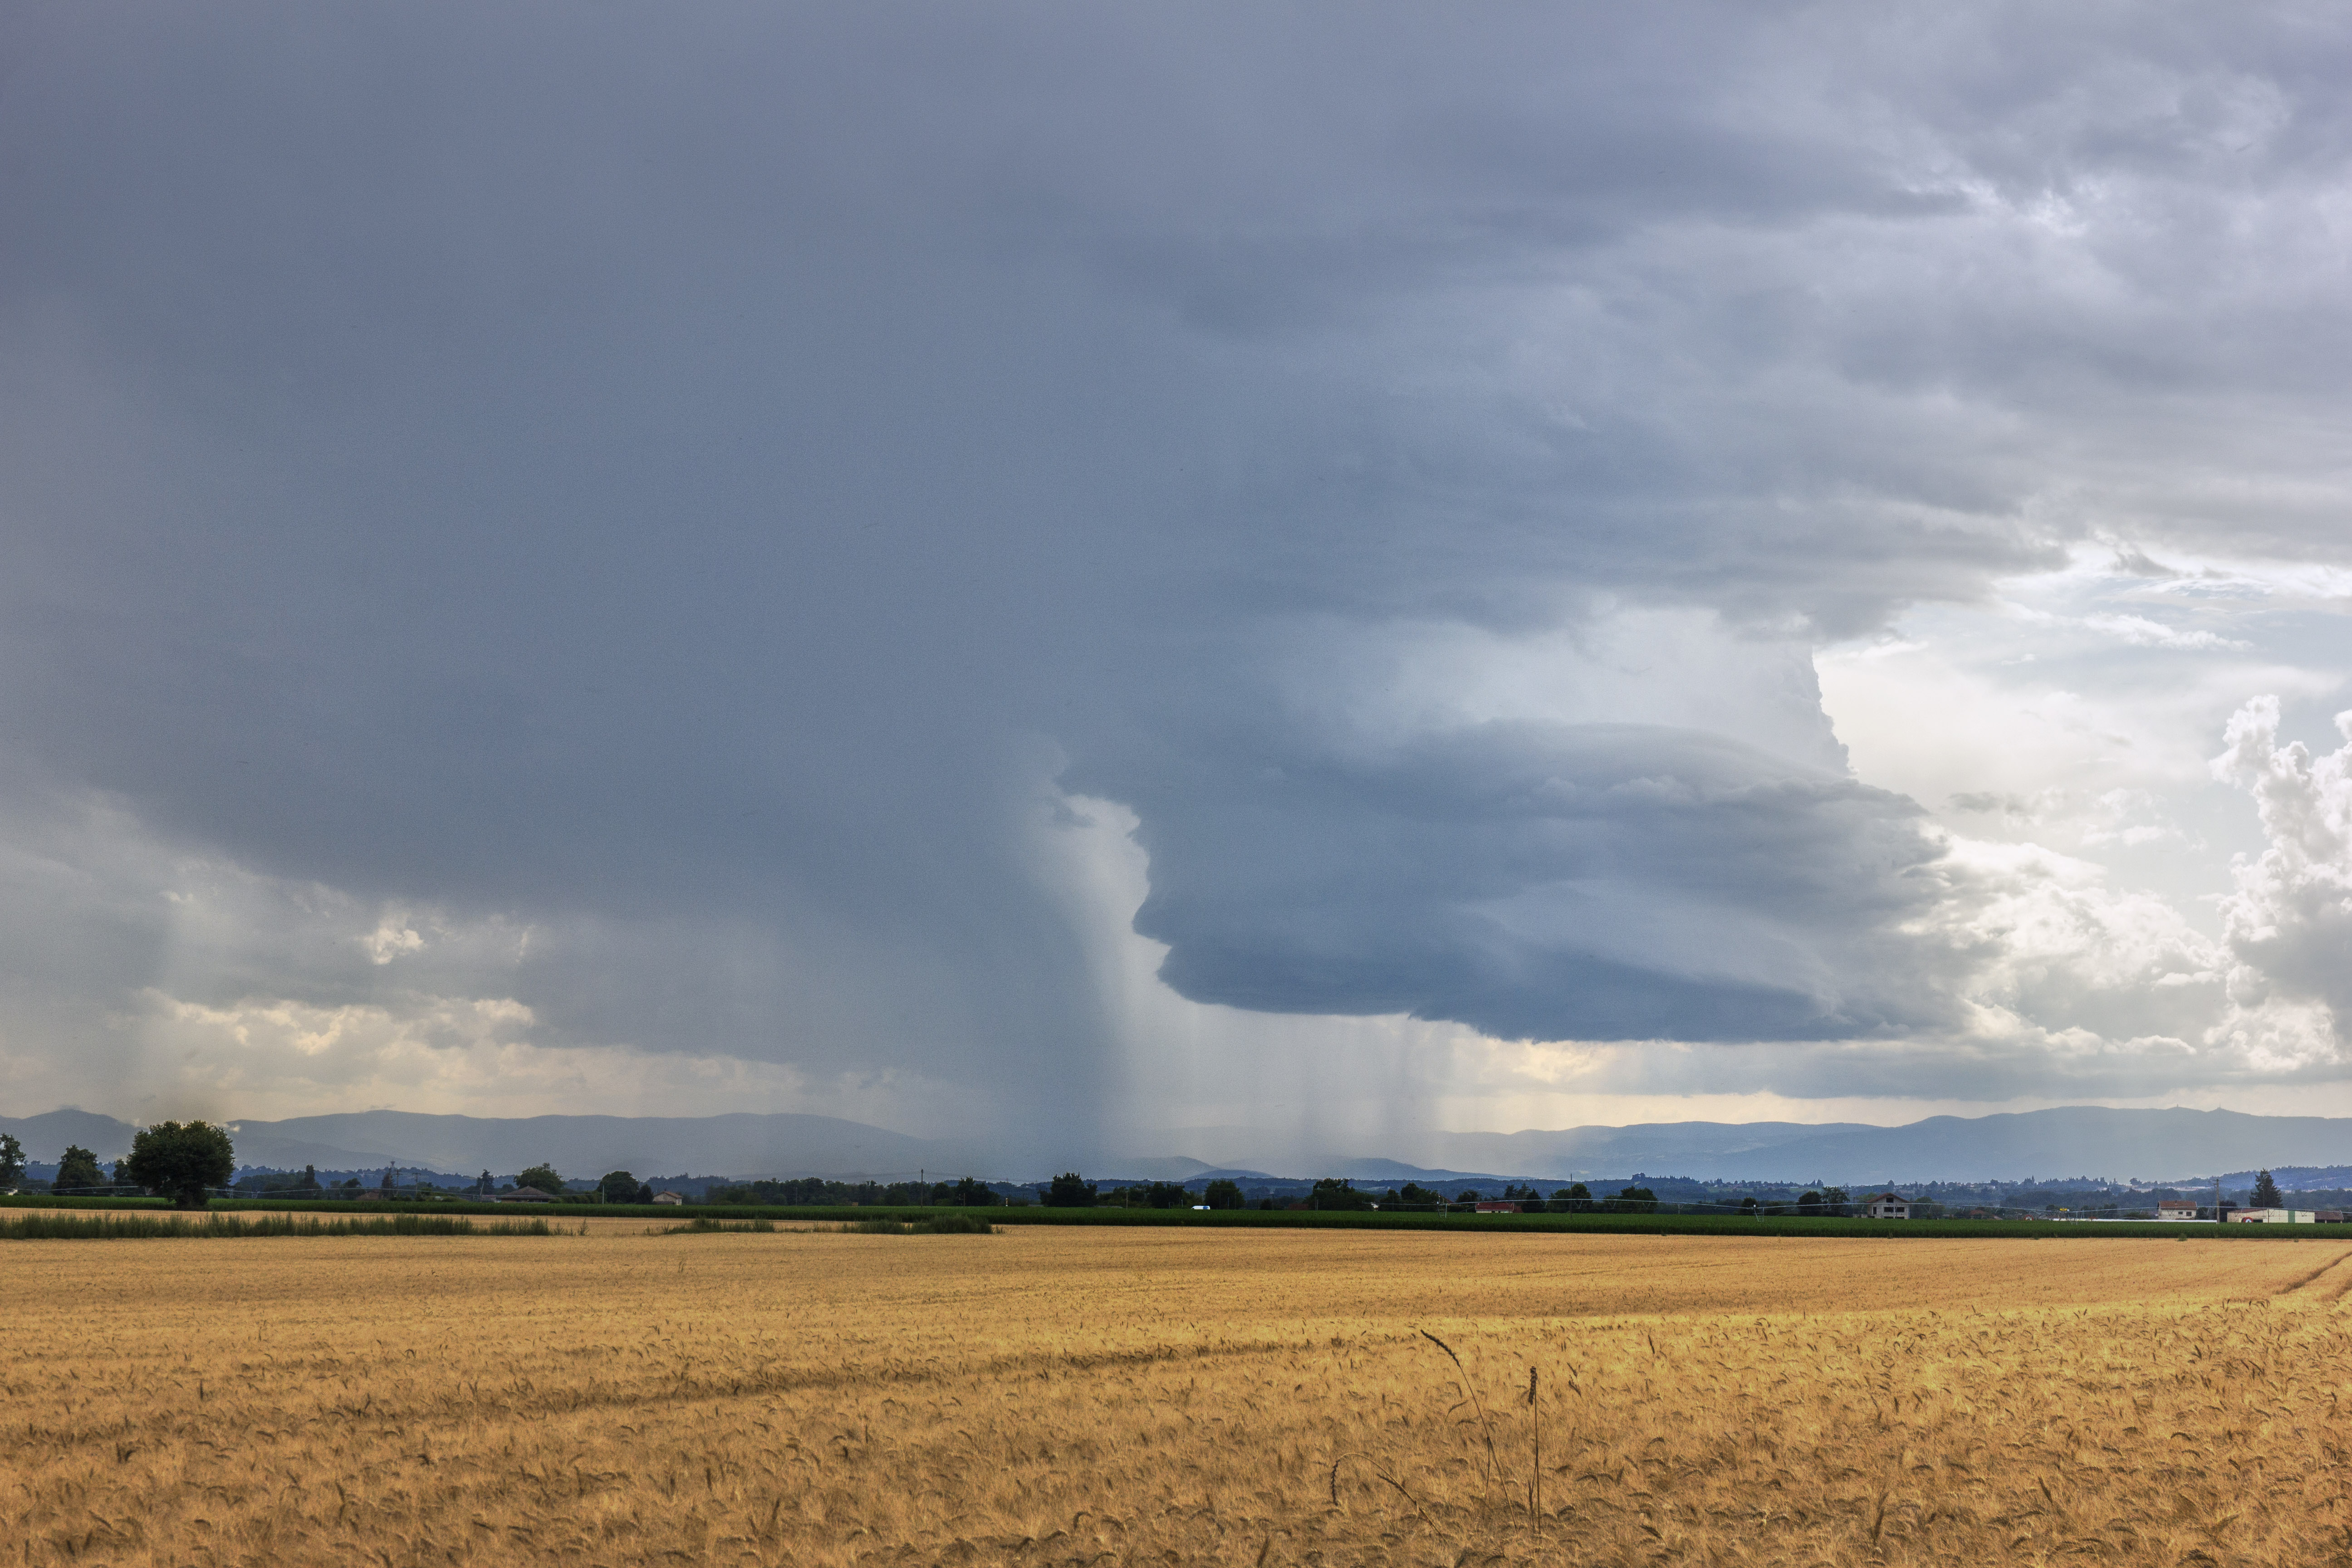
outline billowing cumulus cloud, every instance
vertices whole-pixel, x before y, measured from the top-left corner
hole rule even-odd
[[[2236,963],[2229,976],[2233,1015],[2217,1032],[2269,1066],[2297,1067],[2341,1061],[2352,1027],[2352,982],[2345,960],[2352,952],[2352,711],[2334,718],[2345,744],[2315,758],[2301,741],[2281,743],[2281,704],[2267,695],[2249,702],[2229,722],[2226,749],[2211,763],[2216,776],[2242,786],[2252,796],[2268,844],[2258,857],[2241,857],[2234,867],[2235,890],[2221,901],[2225,937]]]
[[[1630,1062],[1620,1088],[1989,1099],[2241,1079],[2263,1056],[2209,1035],[2265,984],[2325,1012],[2332,927],[2258,938],[2225,867],[2257,824],[2201,767],[2227,715],[2259,690],[2319,704],[2346,677],[2341,424],[2352,33],[2326,16],[2221,17],[2193,11],[1494,6],[1473,17],[1366,6],[618,9],[248,5],[169,15],[95,4],[23,11],[0,39],[0,514],[12,567],[0,585],[0,922],[26,933],[0,976],[0,1079],[16,1096],[247,1099],[291,1080],[318,1109],[379,1100],[406,1076],[448,1108],[519,1085],[578,1109],[817,1108],[1067,1153],[1246,1112],[1231,1079],[1364,1054],[1362,1127],[1401,1137],[1506,1041]]]

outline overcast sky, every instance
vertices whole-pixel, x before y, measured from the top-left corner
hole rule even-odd
[[[2352,539],[2352,21],[2339,6],[1613,5],[14,5],[0,42],[0,1104],[264,1117],[378,1106],[469,1112],[814,1110],[1045,1155],[1394,1153],[1426,1131],[1681,1119],[1869,1120],[2086,1101],[2351,1112]]]

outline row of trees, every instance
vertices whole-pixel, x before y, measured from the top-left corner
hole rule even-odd
[[[969,1176],[954,1182],[855,1183],[809,1177],[715,1184],[706,1191],[705,1203],[725,1205],[810,1206],[1003,1206],[1009,1201],[1004,1194]]]
[[[49,1187],[55,1193],[98,1194],[131,1191],[168,1196],[181,1208],[202,1208],[212,1191],[225,1188],[235,1173],[234,1147],[226,1131],[203,1121],[159,1122],[136,1133],[131,1152],[107,1173],[90,1150],[69,1144]],[[953,1183],[846,1183],[814,1178],[734,1184],[711,1187],[706,1201],[722,1204],[811,1205],[845,1205],[995,1206],[1006,1203],[1004,1195],[969,1176]],[[1056,1175],[1038,1194],[1047,1206],[1239,1209],[1247,1203],[1240,1185],[1229,1179],[1213,1180],[1197,1195],[1180,1184],[1158,1181],[1118,1187],[1105,1194],[1076,1172]],[[1305,1205],[1318,1210],[1420,1209],[1461,1212],[1481,1201],[1475,1189],[1453,1196],[1412,1183],[1378,1194],[1335,1177],[1317,1182]],[[1659,1205],[1655,1193],[1633,1184],[1600,1197],[1578,1182],[1545,1195],[1533,1186],[1506,1186],[1501,1197],[1536,1212],[1654,1212]],[[515,1184],[567,1202],[651,1203],[655,1190],[625,1169],[606,1173],[593,1191],[573,1193],[553,1165],[542,1163],[520,1173]],[[1738,1206],[1742,1213],[1831,1216],[1850,1215],[1857,1206],[1843,1188],[1803,1191],[1792,1205],[1746,1197]],[[0,1132],[0,1190],[13,1190],[24,1180],[27,1162],[18,1139]],[[266,1177],[256,1190],[291,1195],[327,1195],[314,1168],[307,1166],[299,1177]],[[2284,1197],[2268,1170],[2263,1171],[2251,1195],[2255,1207],[2284,1207]],[[472,1192],[486,1196],[497,1191],[493,1177],[484,1170]],[[362,1189],[355,1177],[339,1189],[354,1194]],[[1267,1196],[1258,1206],[1274,1209],[1278,1201]]]
[[[1159,1181],[1116,1188],[1107,1194],[1075,1173],[1066,1173],[1055,1178],[1039,1194],[1045,1206],[1070,1207],[1187,1208],[1202,1205],[1215,1209],[1239,1209],[1246,1201],[1238,1184],[1223,1178],[1210,1182],[1202,1194],[1197,1195],[1181,1184]]]
[[[567,1192],[567,1182],[551,1163],[542,1163],[520,1172],[515,1181],[516,1189],[531,1188],[550,1194],[562,1201],[620,1204],[651,1204],[656,1194],[654,1188],[625,1170],[612,1170],[597,1179],[593,1190],[578,1193]],[[490,1173],[485,1170],[478,1180],[477,1193],[488,1196],[496,1189]]]
[[[1838,1186],[1821,1190],[1808,1190],[1801,1194],[1793,1205],[1777,1203],[1761,1203],[1752,1196],[1743,1197],[1738,1206],[1742,1213],[1756,1213],[1767,1216],[1783,1216],[1792,1214],[1799,1217],[1841,1217],[1852,1215],[1861,1206],[1852,1203],[1845,1190]]]
[[[110,1176],[89,1149],[68,1144],[49,1189],[59,1194],[110,1194],[126,1190],[168,1196],[182,1208],[204,1208],[211,1192],[226,1188],[236,1173],[233,1143],[226,1131],[206,1121],[163,1121],[136,1132],[129,1156],[116,1162]],[[650,1203],[654,1190],[626,1171],[613,1171],[600,1179],[594,1194],[566,1194],[564,1179],[551,1165],[541,1164],[522,1172],[517,1184],[582,1201]],[[325,1188],[313,1166],[307,1166],[299,1177],[264,1179],[256,1190],[301,1196],[364,1190],[354,1177],[337,1189]],[[25,1177],[26,1161],[20,1142],[12,1135],[0,1134],[0,1187],[14,1189]],[[491,1175],[483,1171],[476,1189],[486,1195],[495,1188]]]
[[[1328,1178],[1318,1182],[1306,1201],[1312,1209],[1393,1209],[1470,1212],[1485,1198],[1476,1189],[1466,1189],[1451,1197],[1442,1191],[1412,1184],[1377,1194],[1355,1187],[1349,1182]],[[1533,1185],[1506,1185],[1499,1201],[1518,1203],[1524,1212],[1591,1213],[1596,1212],[1654,1212],[1658,1202],[1655,1193],[1646,1186],[1628,1185],[1612,1195],[1597,1196],[1581,1182],[1556,1190],[1548,1197]]]
[[[321,1182],[314,1166],[307,1165],[300,1173],[255,1173],[239,1183],[236,1190],[242,1196],[349,1197],[371,1191],[423,1197],[490,1197],[519,1187],[537,1190],[560,1202],[651,1203],[656,1190],[626,1170],[611,1171],[598,1180],[593,1190],[568,1192],[566,1180],[550,1164],[541,1163],[521,1173],[510,1187],[503,1187],[487,1169],[472,1184],[444,1188],[422,1180],[405,1186],[398,1185],[398,1168],[387,1169],[380,1187],[371,1189],[356,1176],[331,1186]]]
[[[1158,1182],[1121,1187],[1106,1194],[1076,1173],[1063,1173],[1040,1191],[1042,1204],[1056,1207],[1113,1206],[1166,1208],[1202,1206],[1221,1210],[1244,1208],[1248,1202],[1238,1184],[1223,1177],[1211,1181],[1197,1195],[1180,1184]],[[1366,1211],[1375,1209],[1423,1209],[1462,1213],[1475,1208],[1482,1194],[1468,1189],[1454,1196],[1413,1184],[1381,1192],[1357,1188],[1348,1179],[1320,1179],[1303,1201],[1307,1207],[1323,1211]],[[1629,1185],[1612,1196],[1595,1197],[1581,1182],[1558,1190],[1548,1198],[1534,1187],[1507,1186],[1502,1196],[1535,1212],[1654,1212],[1657,1194],[1647,1187]],[[1286,1205],[1271,1196],[1260,1199],[1258,1207],[1270,1210]]]
[[[200,1120],[188,1122],[163,1121],[136,1132],[129,1156],[117,1161],[110,1176],[90,1150],[69,1144],[49,1185],[53,1193],[95,1194],[128,1191],[167,1196],[182,1208],[203,1208],[212,1190],[226,1186],[235,1173],[233,1145],[226,1131]],[[24,1180],[26,1163],[21,1142],[12,1135],[0,1133],[0,1188],[13,1190]]]

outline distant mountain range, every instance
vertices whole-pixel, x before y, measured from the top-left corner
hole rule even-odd
[[[1255,1160],[1245,1167],[1219,1167],[1179,1155],[1106,1161],[1111,1178],[1191,1181],[1214,1175],[1342,1176],[1367,1183],[1604,1180],[1641,1175],[1844,1184],[2095,1177],[2176,1181],[2249,1170],[2352,1165],[2352,1119],[2256,1116],[2231,1111],[2074,1107],[1977,1118],[1937,1117],[1896,1128],[1857,1124],[1684,1122],[1498,1133],[1439,1133],[1426,1145],[1435,1163],[1425,1167],[1375,1156]],[[699,1118],[558,1116],[510,1119],[374,1111],[229,1123],[241,1164],[353,1170],[393,1164],[441,1172],[509,1173],[544,1161],[571,1176],[624,1168],[633,1172],[894,1179],[929,1173],[1033,1180],[1051,1174],[982,1151],[819,1115],[742,1113]],[[74,1109],[0,1121],[37,1162],[53,1163],[70,1142],[110,1160],[128,1152],[133,1124]]]
[[[1468,1169],[1582,1177],[1634,1173],[1795,1182],[1985,1181],[2088,1176],[2164,1181],[2242,1170],[2352,1163],[2352,1119],[2259,1116],[2224,1110],[2066,1108],[1973,1118],[1937,1117],[1906,1125],[1685,1122],[1500,1134],[1454,1133],[1435,1140],[1442,1163]]]

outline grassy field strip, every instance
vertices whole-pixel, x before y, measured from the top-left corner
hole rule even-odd
[[[2352,1240],[2352,1225],[2286,1225],[2034,1220],[1810,1218],[1729,1215],[1612,1214],[1444,1215],[1414,1212],[1197,1211],[1109,1208],[1069,1209],[1029,1205],[973,1210],[929,1207],[697,1205],[691,1214],[714,1220],[763,1220],[793,1225],[927,1221],[975,1215],[996,1226],[1242,1230],[1414,1230],[1462,1235],[1488,1233],[1710,1236],[1742,1237],[1924,1239],[2220,1240],[2257,1243],[2287,1240]],[[574,1204],[527,1205],[436,1201],[352,1203],[310,1200],[215,1200],[213,1212],[415,1213],[512,1216],[520,1211],[571,1226],[584,1218],[677,1223],[681,1210],[652,1206]],[[0,1209],[43,1207],[164,1209],[159,1200],[0,1196]]]
[[[2093,1247],[1574,1236],[1512,1239],[1441,1234],[1029,1227],[992,1236],[563,1233],[523,1247],[487,1237],[321,1238],[299,1247],[12,1247],[0,1294],[9,1322],[68,1325],[0,1343],[0,1433],[9,1443],[16,1553],[26,1563],[1895,1563],[2098,1561],[2236,1565],[2336,1561],[2347,1539],[2336,1401],[2352,1387],[2341,1288],[2352,1246],[2198,1248],[2159,1240]],[[1545,1512],[1529,1515],[1538,1420]],[[1525,1405],[1528,1367],[1541,1371],[1544,1404]],[[1464,1382],[1423,1330],[1460,1352]]]
[[[555,1234],[546,1218],[477,1220],[461,1215],[335,1215],[275,1214],[143,1213],[53,1212],[23,1214],[0,1219],[0,1241],[113,1241],[294,1237],[308,1237],[376,1236],[551,1236]]]
[[[414,1205],[389,1205],[358,1209],[287,1209],[219,1205],[194,1215],[180,1215],[166,1206],[118,1205],[68,1209],[0,1209],[0,1235],[14,1219],[31,1214],[121,1218],[136,1217],[170,1222],[192,1217],[201,1225],[247,1224],[264,1219],[375,1220],[402,1218],[416,1214]],[[519,1215],[512,1210],[451,1214],[437,1209],[425,1211],[425,1219],[468,1219],[474,1235],[540,1234],[537,1226],[545,1225],[548,1234],[562,1236],[589,1235],[637,1236],[665,1234],[682,1224],[675,1210],[660,1210],[657,1216],[621,1216],[540,1210]],[[772,1222],[803,1228],[813,1228],[808,1222]],[[524,1230],[509,1233],[500,1226],[521,1226]]]

